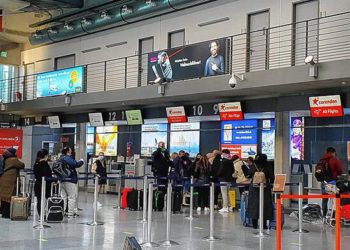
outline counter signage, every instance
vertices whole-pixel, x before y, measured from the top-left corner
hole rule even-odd
[[[283,193],[285,188],[286,178],[286,174],[276,174],[275,177],[273,188],[273,192],[281,192]]]
[[[20,158],[22,158],[22,144],[23,132],[22,130],[14,129],[0,129],[0,152],[1,156],[2,154],[5,149],[13,147],[14,148],[17,150],[17,156]]]
[[[220,120],[224,121],[233,120],[241,120],[243,119],[243,115],[240,102],[231,102],[229,103],[220,103],[218,104],[220,116]]]
[[[177,107],[170,107],[166,108],[167,115],[168,119],[168,123],[183,123],[187,121],[187,119],[185,111],[184,106],[179,106]]]
[[[340,95],[330,95],[332,96],[327,96],[309,97],[309,100],[311,117],[315,118],[322,117],[336,117],[343,116],[343,107],[342,107]]]

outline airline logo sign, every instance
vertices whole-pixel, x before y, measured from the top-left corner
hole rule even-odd
[[[166,108],[167,115],[168,121],[168,123],[183,123],[187,121],[187,120],[185,112],[184,106],[180,106],[178,107],[170,107]]]
[[[241,120],[243,119],[243,115],[240,102],[233,102],[229,103],[219,103],[219,107],[220,119],[221,121],[234,120]]]
[[[336,117],[343,116],[343,108],[341,104],[341,102],[340,95],[334,95],[330,96],[309,97],[310,109],[311,116],[314,118],[321,117]]]

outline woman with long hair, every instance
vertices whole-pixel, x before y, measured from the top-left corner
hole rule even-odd
[[[34,188],[35,195],[37,198],[37,210],[40,217],[41,209],[41,202],[42,196],[41,191],[42,181],[42,177],[52,177],[52,172],[50,167],[48,163],[48,150],[44,149],[42,149],[37,152],[37,157],[34,166],[35,183]],[[46,192],[45,199],[49,198],[50,197],[51,187],[51,181],[46,181]]]
[[[200,154],[197,154],[197,160],[195,164],[194,175],[196,185],[197,184],[204,184],[209,182],[210,174],[210,164],[207,157]],[[202,187],[198,187],[196,188],[198,192],[198,205],[197,212],[200,212],[202,208],[205,211],[209,211],[209,187],[203,186]]]

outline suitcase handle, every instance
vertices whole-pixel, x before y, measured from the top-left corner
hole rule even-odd
[[[17,177],[16,186],[16,196],[19,196],[21,194],[24,198],[25,194],[25,185],[26,177],[24,176],[19,176]]]
[[[51,183],[51,197],[59,197],[61,187],[60,186],[60,182],[56,182],[58,183]],[[54,193],[55,191],[55,195]]]

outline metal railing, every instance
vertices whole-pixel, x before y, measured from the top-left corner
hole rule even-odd
[[[226,65],[230,65],[226,73],[230,74],[233,72],[239,73],[250,72],[296,66],[304,64],[305,57],[310,55],[314,56],[315,62],[325,62],[337,60],[350,59],[350,12],[346,12],[330,16],[293,23],[226,37],[228,44],[226,54]],[[148,54],[143,54],[83,65],[85,74],[83,93],[90,93],[138,87],[147,85],[148,71]],[[0,101],[6,103],[37,99],[36,92],[36,78],[37,74],[17,77],[0,81]]]

